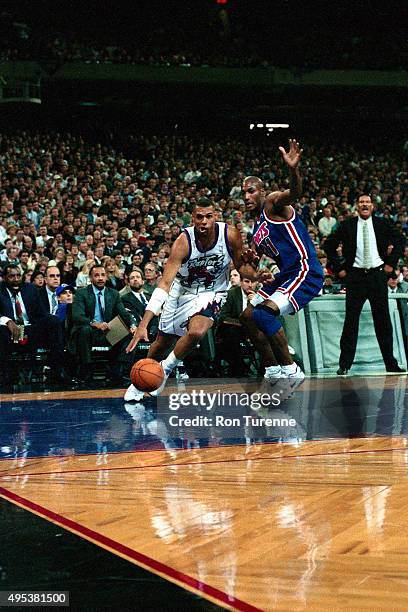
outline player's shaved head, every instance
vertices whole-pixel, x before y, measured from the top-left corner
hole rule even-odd
[[[259,177],[253,176],[249,176],[245,177],[243,182],[244,184],[248,184],[256,186],[258,189],[262,189],[263,187],[263,182]]]

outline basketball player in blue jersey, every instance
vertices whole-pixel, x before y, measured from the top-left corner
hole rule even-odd
[[[148,357],[161,361],[165,376],[162,386],[150,395],[157,395],[161,392],[170,373],[197,345],[213,324],[213,320],[226,300],[229,280],[230,263],[233,262],[236,269],[242,270],[246,260],[243,256],[241,236],[237,229],[215,220],[214,204],[207,198],[201,197],[192,213],[193,226],[186,228],[175,241],[161,279],[153,292],[143,317],[126,351],[130,352],[135,348],[140,340],[148,340],[147,327],[152,318],[161,312],[158,336],[149,349]],[[145,395],[132,384],[125,393],[125,401],[139,400]]]
[[[265,378],[273,382],[282,377],[292,379],[289,386],[294,387],[304,378],[303,372],[293,361],[289,353],[287,340],[277,316],[281,315],[294,314],[309,303],[321,291],[323,283],[323,271],[306,227],[299,218],[291,204],[301,195],[302,181],[298,168],[302,152],[296,140],[289,140],[289,152],[279,146],[282,157],[290,172],[290,188],[284,191],[277,191],[266,194],[262,180],[254,176],[246,177],[243,182],[243,189],[248,210],[256,214],[257,220],[254,228],[252,250],[256,252],[252,263],[256,266],[260,256],[265,255],[275,260],[280,270],[274,277],[263,277],[264,285],[257,293],[241,316],[242,323],[246,326],[250,339],[262,357],[265,368]]]

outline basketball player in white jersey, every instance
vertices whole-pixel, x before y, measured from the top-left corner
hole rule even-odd
[[[226,299],[231,260],[238,271],[243,265],[242,240],[238,230],[224,223],[215,221],[215,212],[213,203],[206,197],[199,199],[192,215],[193,226],[186,228],[174,242],[162,277],[152,295],[142,319],[126,351],[131,352],[137,345],[140,340],[148,340],[147,328],[151,319],[162,311],[157,338],[150,347],[148,357],[161,361],[165,376],[162,386],[150,395],[158,395],[163,389],[170,373],[195,347],[212,326],[214,317],[219,311]],[[144,395],[132,383],[125,393],[125,401],[140,400]],[[177,341],[172,351],[175,340]]]

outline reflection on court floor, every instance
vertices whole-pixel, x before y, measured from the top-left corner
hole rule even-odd
[[[165,400],[125,404],[121,397],[107,397],[107,393],[69,394],[48,394],[44,399],[21,396],[3,398],[0,407],[0,494],[6,499],[220,605],[235,609],[329,609],[372,609],[373,604],[388,608],[390,580],[399,584],[393,593],[393,609],[404,609],[408,603],[404,499],[408,493],[406,377],[384,377],[308,380],[275,407],[242,407],[239,403],[170,407],[170,394],[193,393],[194,380],[184,389],[169,386]],[[200,387],[210,393],[255,394],[260,390],[237,383],[221,383]]]

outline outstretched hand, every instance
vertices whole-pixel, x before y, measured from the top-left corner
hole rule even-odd
[[[283,159],[289,168],[295,169],[298,165],[303,151],[300,147],[299,143],[293,139],[289,139],[289,149],[288,153],[281,145],[278,150],[281,152]]]
[[[135,349],[140,340],[148,341],[149,340],[148,336],[148,332],[147,328],[143,328],[140,324],[139,326],[136,330],[131,341],[127,347],[126,348],[126,353],[129,353]]]

